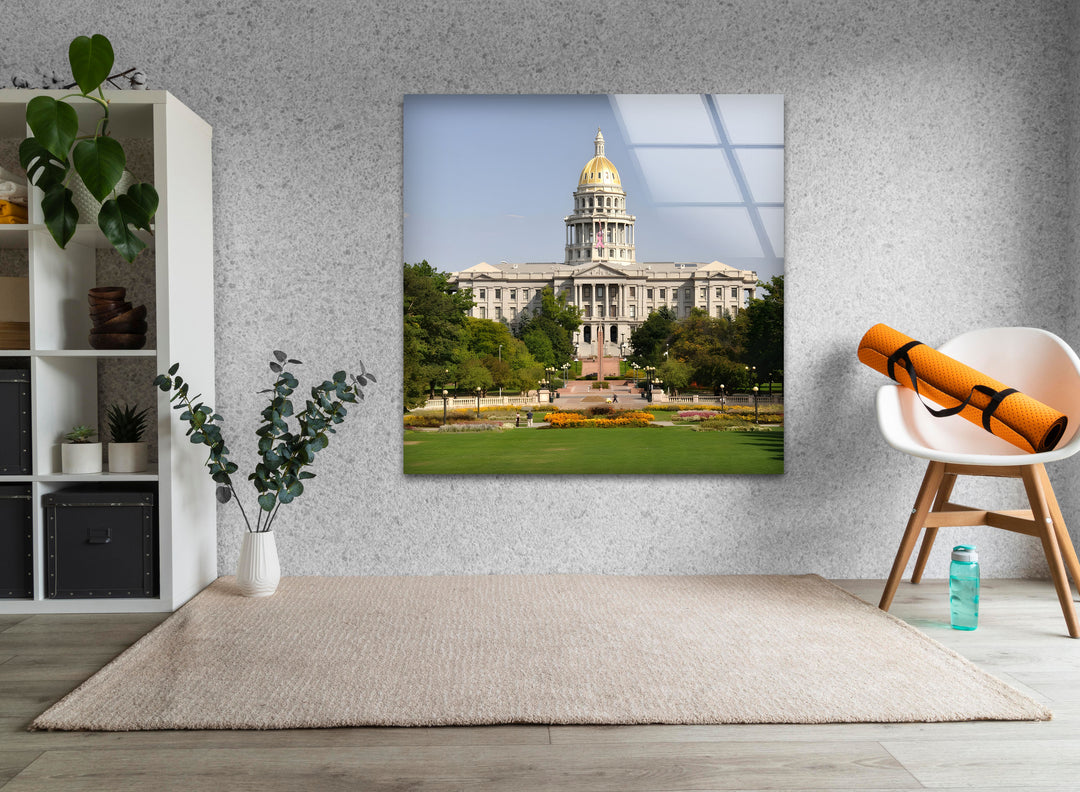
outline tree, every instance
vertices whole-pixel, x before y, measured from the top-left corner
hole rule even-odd
[[[677,389],[685,389],[690,382],[693,371],[692,367],[684,361],[669,357],[669,359],[662,363],[657,370],[657,377],[663,381],[663,386],[667,387],[671,395],[677,395]]]
[[[691,368],[691,380],[701,385],[715,388],[722,383],[730,387],[732,383],[726,371],[740,359],[741,350],[739,333],[733,323],[725,317],[717,318],[710,317],[705,311],[694,308],[689,316],[675,324],[670,337],[669,357],[686,362]]]
[[[459,387],[469,392],[473,391],[478,387],[484,392],[494,384],[492,374],[480,359],[474,358],[464,362],[460,368],[457,381]]]
[[[657,366],[663,361],[663,353],[676,321],[676,313],[667,306],[661,306],[658,310],[651,312],[644,322],[630,334],[630,344],[632,349],[631,364],[640,368],[648,365]]]
[[[455,291],[450,284],[447,275],[437,271],[425,260],[418,264],[404,264],[404,289],[403,311],[404,315],[403,344],[404,357],[403,372],[405,409],[423,404],[428,390],[442,383],[445,369],[454,370],[462,358],[459,349],[462,345],[467,314],[473,303],[470,290]]]
[[[770,379],[774,373],[782,377],[783,364],[784,300],[783,296],[784,276],[780,275],[772,277],[768,284],[759,281],[758,286],[767,292],[763,298],[751,300],[741,316],[745,338],[744,360],[750,365],[756,366],[760,377]]]
[[[567,303],[566,292],[561,292],[556,296],[551,287],[545,287],[541,294],[541,306],[535,315],[518,327],[518,337],[524,340],[532,356],[540,363],[557,367],[573,358],[572,333],[580,327],[582,310]],[[546,343],[538,334],[546,336]]]

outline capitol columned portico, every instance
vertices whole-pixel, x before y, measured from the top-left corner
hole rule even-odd
[[[549,287],[565,296],[568,303],[582,309],[582,325],[573,340],[580,356],[595,354],[601,341],[603,356],[618,356],[629,353],[629,334],[653,312],[666,305],[679,319],[688,316],[693,308],[700,308],[713,317],[734,317],[756,294],[757,272],[730,267],[720,262],[637,262],[635,255],[635,217],[627,212],[626,197],[617,168],[605,157],[603,136],[599,129],[594,140],[594,156],[583,166],[574,195],[573,213],[565,217],[565,257],[562,263],[481,263],[450,275],[450,282],[473,291],[473,316],[505,322],[515,327],[539,310],[542,288]]]

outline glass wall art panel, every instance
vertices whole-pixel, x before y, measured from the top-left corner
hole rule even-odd
[[[410,474],[779,474],[784,472],[784,116],[782,95],[410,95],[404,100],[404,270],[403,274],[404,470]]]

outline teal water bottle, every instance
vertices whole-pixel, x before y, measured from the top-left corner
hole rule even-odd
[[[949,579],[951,622],[954,629],[969,631],[977,629],[978,621],[980,576],[980,570],[976,548],[968,545],[960,545],[953,548]]]

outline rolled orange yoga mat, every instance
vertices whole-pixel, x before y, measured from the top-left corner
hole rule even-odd
[[[1025,451],[1042,452],[1053,450],[1066,430],[1068,419],[1064,414],[884,324],[878,324],[869,329],[859,343],[858,357],[861,362],[940,405],[942,410],[927,409],[935,416],[959,415]]]

